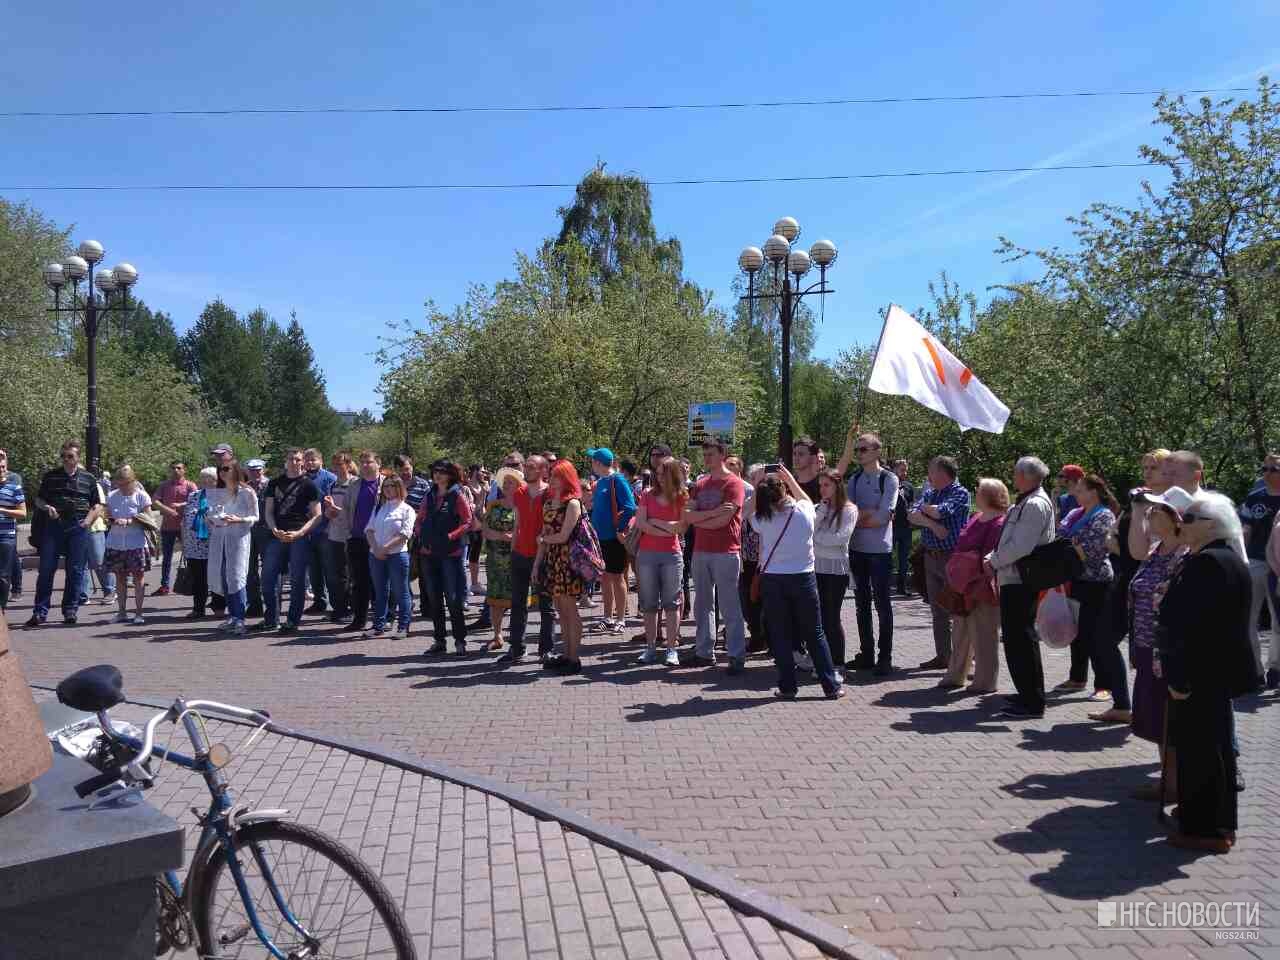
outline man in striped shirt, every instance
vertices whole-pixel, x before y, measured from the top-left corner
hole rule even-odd
[[[923,529],[926,581],[931,607],[935,657],[920,664],[922,670],[944,669],[948,666],[951,654],[952,615],[935,601],[946,586],[946,566],[961,531],[970,516],[970,494],[957,480],[958,466],[954,458],[947,456],[936,456],[928,464],[929,488],[913,507],[907,518],[910,523]]]

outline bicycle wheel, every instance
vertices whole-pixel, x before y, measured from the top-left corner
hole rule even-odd
[[[237,833],[236,849],[251,900],[263,930],[283,955],[340,960],[373,957],[398,960],[416,960],[416,953],[401,912],[380,880],[349,849],[314,829],[291,822],[262,822],[246,826]],[[216,850],[194,887],[193,919],[203,955],[225,958],[260,958],[268,954],[253,929],[223,849]],[[266,876],[270,876],[280,898],[306,933],[300,931],[288,921],[278,906]]]

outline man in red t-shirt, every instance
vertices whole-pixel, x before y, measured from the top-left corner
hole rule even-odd
[[[537,540],[542,528],[542,509],[547,487],[548,462],[541,456],[534,454],[524,461],[525,482],[519,486],[514,496],[516,520],[512,548],[512,573],[510,647],[496,662],[503,667],[521,662],[525,652],[524,637],[527,621],[528,599],[534,563],[538,547]],[[538,607],[540,615],[539,656],[544,659],[552,653],[554,638],[551,600],[545,592],[538,591]]]
[[[172,558],[175,544],[180,536],[182,514],[189,495],[196,490],[196,485],[186,477],[185,463],[177,460],[170,465],[170,479],[158,486],[153,502],[158,511],[162,514],[161,535],[162,560],[161,585],[152,594],[162,596],[170,593],[170,578]]]
[[[745,497],[744,482],[725,467],[726,445],[716,437],[704,441],[702,449],[707,474],[698,481],[686,512],[686,519],[696,530],[692,565],[696,594],[694,608],[696,631],[694,664],[714,666],[715,623],[714,608],[717,597],[724,622],[729,658],[729,673],[736,674],[744,670],[746,653],[745,626],[738,591],[742,513]]]

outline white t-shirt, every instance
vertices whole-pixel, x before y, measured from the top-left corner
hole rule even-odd
[[[406,552],[408,548],[407,541],[412,535],[416,517],[415,511],[402,500],[392,503],[388,503],[379,508],[366,529],[366,533],[373,530],[373,541],[379,549],[383,549],[398,535],[406,538],[399,548],[399,552]]]
[[[144,527],[134,522],[126,526],[115,523],[114,520],[125,519],[131,520],[150,508],[151,498],[140,483],[135,483],[133,494],[126,495],[119,489],[112,490],[107,499],[107,508],[109,517],[105,546],[110,549],[123,550],[139,549],[145,547],[147,542]]]
[[[748,520],[759,534],[761,542],[759,557],[762,574],[797,574],[815,571],[813,539],[815,520],[815,509],[811,500],[794,501],[794,506],[775,508],[767,521],[753,513]],[[785,527],[785,537],[779,541]]]

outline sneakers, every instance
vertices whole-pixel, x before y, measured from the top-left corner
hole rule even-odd
[[[234,625],[236,621],[234,617],[227,617],[223,622],[218,625],[217,629],[222,632],[229,631]]]
[[[134,614],[130,621],[131,625],[138,626],[145,625],[146,622],[144,617],[140,614]]]
[[[727,672],[731,675],[738,675],[745,671],[745,659],[740,657],[730,657]]]
[[[442,655],[447,652],[447,644],[442,640],[438,640],[429,648],[425,651],[425,655],[432,656]]]
[[[298,625],[288,622],[286,622],[277,628],[277,635],[294,635],[298,633]]]
[[[524,654],[523,650],[510,649],[495,660],[495,665],[502,666],[515,665],[522,662]]]
[[[827,700],[839,700],[845,698],[847,695],[847,688],[842,684],[832,691],[825,694]]]
[[[397,627],[394,633],[395,639],[407,639],[410,634],[410,627],[407,625]]]
[[[112,623],[129,623],[131,619],[129,613],[119,612],[112,618]]]
[[[624,633],[625,627],[625,622],[620,619],[610,619],[606,618],[603,622],[603,630],[607,633],[620,636]]]
[[[116,593],[112,592],[103,595],[98,602],[102,605],[113,605],[117,603],[118,599]]]
[[[669,667],[678,667],[680,664],[678,650],[674,648],[668,648],[664,656],[664,664]]]
[[[795,669],[808,673],[813,673],[813,663],[811,657],[806,653],[799,653],[795,655]]]
[[[648,648],[637,656],[636,661],[638,664],[649,665],[657,663],[659,656],[656,648]]]
[[[385,624],[380,626],[375,624],[364,631],[362,635],[367,638],[378,637],[384,635],[388,629]]]
[[[714,656],[706,657],[695,654],[692,660],[693,666],[706,667],[712,667],[716,665],[716,660]]]
[[[264,620],[248,628],[252,632],[266,632],[278,630],[278,624]]]

